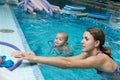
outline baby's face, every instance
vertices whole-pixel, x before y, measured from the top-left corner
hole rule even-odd
[[[58,33],[54,41],[54,47],[61,47],[65,45],[66,43],[66,38],[63,34],[59,33]]]

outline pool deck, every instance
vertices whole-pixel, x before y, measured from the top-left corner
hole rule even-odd
[[[8,4],[4,4],[6,5],[0,5],[0,41],[9,43],[14,45],[20,49],[20,50],[25,51],[29,51],[30,49],[22,32],[16,19],[14,14],[11,10]],[[22,80],[44,80],[43,76],[42,76],[41,72],[38,67],[38,65],[32,65],[28,63],[30,62],[26,61],[23,61],[21,65],[10,73],[15,74],[20,75],[18,76],[22,78]],[[17,59],[16,59],[12,57],[11,56],[11,52],[14,51],[16,51],[8,46],[2,45],[0,45],[0,55],[6,55],[8,59],[13,59],[14,61],[16,60],[17,62]],[[26,64],[27,63],[29,64]]]

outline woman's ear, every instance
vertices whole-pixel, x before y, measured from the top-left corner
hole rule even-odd
[[[95,42],[95,47],[98,47],[100,45],[100,41],[98,40],[96,41]]]

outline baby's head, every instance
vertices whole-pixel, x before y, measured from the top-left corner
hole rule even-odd
[[[65,32],[59,32],[56,36],[55,40],[54,41],[54,47],[62,47],[66,45],[67,44],[68,36]]]

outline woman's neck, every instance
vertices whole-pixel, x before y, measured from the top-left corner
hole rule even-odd
[[[95,50],[92,50],[88,52],[89,56],[95,56],[99,53],[97,52],[101,52],[101,51],[97,49],[93,49]]]

